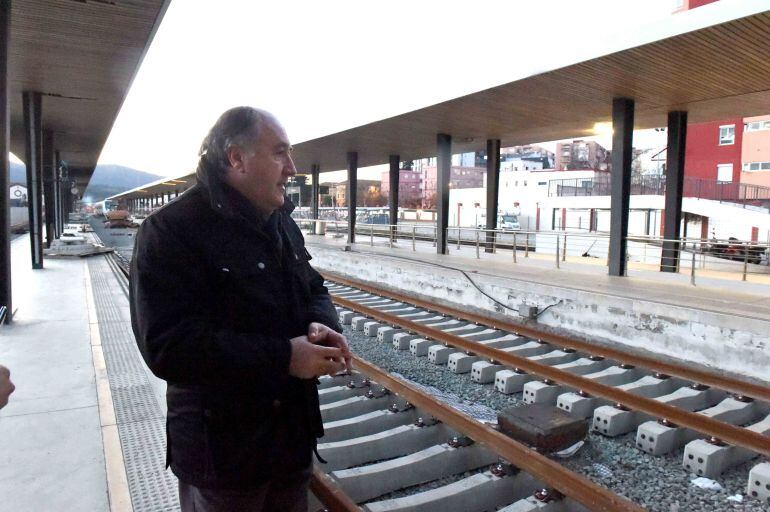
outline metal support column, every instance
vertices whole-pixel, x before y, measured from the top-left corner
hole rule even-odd
[[[23,91],[23,106],[26,144],[26,165],[28,197],[29,224],[32,261],[32,269],[43,269],[42,215],[42,161],[41,94],[37,92]]]
[[[687,112],[679,111],[668,112],[666,178],[664,231],[663,238],[669,241],[664,241],[660,266],[660,272],[678,272],[680,261],[680,244],[674,241],[680,238],[680,223],[682,215],[682,201],[684,180],[685,150],[687,122]]]
[[[0,192],[0,246],[0,308],[4,307],[6,312],[4,316],[0,316],[0,323],[7,323],[11,321],[13,311],[12,298],[10,235],[9,165],[10,135],[10,126],[8,94],[8,47],[10,31],[11,0],[0,2]]]
[[[626,274],[627,261],[626,256],[629,209],[632,153],[632,142],[634,119],[634,101],[627,98],[614,98],[612,107],[613,133],[611,183],[611,218],[609,252],[609,275],[622,276]]]
[[[355,243],[356,204],[357,198],[357,166],[358,156],[357,152],[347,152],[348,176],[347,190],[348,210],[348,243]]]
[[[311,196],[311,216],[314,220],[319,218],[320,194],[320,165],[314,164],[311,168],[312,187]]]
[[[497,218],[499,195],[500,152],[500,148],[501,144],[499,139],[487,139],[487,187],[486,192],[487,196],[486,203],[486,230],[492,230],[497,229]],[[491,253],[494,249],[495,239],[495,232],[487,231],[486,236],[486,245],[485,252]]]
[[[447,232],[449,212],[449,187],[451,179],[451,149],[452,139],[451,135],[445,134],[437,134],[437,167],[436,200],[437,218],[436,245],[438,254],[447,254]]]
[[[60,237],[63,232],[63,222],[62,199],[61,167],[60,151],[56,150],[55,149],[54,158],[54,204],[55,214],[56,238]]]
[[[389,215],[389,224],[394,225],[398,224],[398,205],[399,197],[400,175],[400,155],[389,155],[389,195],[388,199]]]
[[[56,238],[55,229],[55,204],[54,181],[55,160],[53,131],[44,129],[42,141],[42,162],[44,209],[45,219],[44,223],[46,235],[45,244],[48,249]]]

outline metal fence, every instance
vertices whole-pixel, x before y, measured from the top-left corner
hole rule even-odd
[[[735,182],[727,182],[690,177],[685,177],[683,185],[683,196],[727,202],[765,204],[770,203],[770,187],[761,186]],[[549,196],[553,197],[596,196],[606,196],[611,194],[611,174],[597,174],[594,178],[580,178],[553,180],[549,181]],[[631,177],[631,195],[664,195],[666,187],[665,176],[653,175],[636,175]]]
[[[628,236],[626,255],[630,270],[661,270],[689,275],[691,284],[695,284],[696,275],[715,277],[733,277],[745,280],[752,275],[770,277],[770,244],[732,238],[728,240],[683,238],[676,240],[650,236]],[[480,259],[484,253],[507,254],[510,261],[517,264],[521,258],[535,258],[540,261],[552,262],[554,268],[578,264],[608,265],[609,234],[581,231],[548,231],[492,230],[456,226],[447,228],[447,243],[451,253],[470,253]],[[360,244],[396,246],[418,251],[418,244],[436,245],[436,226],[432,224],[356,224],[356,241]],[[347,221],[298,219],[302,228],[316,234],[342,238],[347,236]]]

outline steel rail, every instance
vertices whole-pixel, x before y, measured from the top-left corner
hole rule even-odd
[[[555,462],[487,425],[445,404],[405,381],[391,375],[374,365],[354,355],[352,359],[353,366],[371,379],[410,403],[479,443],[483,444],[515,466],[541,479],[562,493],[586,506],[590,511],[621,512],[642,512],[643,508]]]
[[[689,428],[728,443],[743,447],[766,456],[770,456],[770,437],[757,432],[718,421],[706,416],[678,408],[653,399],[634,394],[546,365],[465,339],[461,337],[387,313],[361,305],[347,299],[332,296],[332,300],[339,305],[386,323],[399,326],[414,333],[509,366],[559,383],[635,410],[647,413],[655,417],[667,420],[679,426]]]
[[[330,272],[322,272],[323,276],[330,280],[389,298],[408,303],[460,319],[475,323],[483,324],[509,331],[531,338],[543,340],[553,345],[570,348],[593,355],[599,356],[666,374],[763,401],[770,402],[770,387],[759,384],[738,380],[699,369],[654,359],[649,357],[624,352],[620,350],[597,345],[565,336],[544,331],[528,326],[479,314],[439,305],[403,294],[382,289],[371,285],[358,282]]]
[[[360,512],[361,508],[338,486],[330,476],[322,472],[318,467],[314,466],[309,485],[311,491],[323,504],[329,512]]]

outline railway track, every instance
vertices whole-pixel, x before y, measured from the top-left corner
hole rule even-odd
[[[647,453],[660,454],[684,448],[683,459],[691,461],[690,471],[711,477],[759,453],[767,455],[767,435],[750,425],[761,425],[770,410],[766,405],[767,390],[754,384],[726,380],[723,376],[695,373],[700,381],[696,385],[689,370],[666,363],[664,376],[657,365],[637,366],[626,362],[647,363],[640,358],[568,339],[451,310],[327,275],[328,285],[343,323],[381,342],[426,358],[457,373],[471,372],[475,383],[493,383],[500,393],[521,393],[525,403],[552,403],[575,416],[589,418],[594,431],[610,437],[638,427],[637,445]],[[329,464],[316,466],[310,487],[328,511],[498,510],[521,512],[531,510],[578,511],[591,510],[634,511],[644,508],[497,431],[496,426],[480,422],[438,400],[417,385],[394,376],[356,356],[353,375],[323,378],[319,387],[326,434],[319,444],[319,453]],[[127,275],[127,262],[112,256],[114,266]],[[738,396],[700,383],[720,383]],[[755,479],[762,485],[767,477],[761,464]],[[640,397],[665,405],[662,410],[649,407]],[[705,431],[712,438],[705,442],[698,433]],[[674,394],[670,401],[659,399]]]
[[[769,390],[765,387],[692,368],[642,357],[498,320],[447,308],[326,274],[327,284],[344,323],[381,343],[392,343],[395,349],[408,350],[416,357],[423,357],[456,373],[470,373],[473,382],[492,385],[503,394],[520,393],[524,402],[553,404],[575,417],[588,419],[593,432],[610,438],[636,431],[635,445],[644,452],[653,455],[682,453],[683,470],[713,479],[731,468],[770,452],[770,421]],[[767,462],[752,468],[747,494],[766,500],[770,493]]]

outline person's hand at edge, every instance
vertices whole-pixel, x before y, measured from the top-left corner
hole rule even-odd
[[[11,374],[9,369],[2,365],[0,365],[0,410],[8,403],[9,397],[15,390],[15,386],[11,380],[10,377]]]

